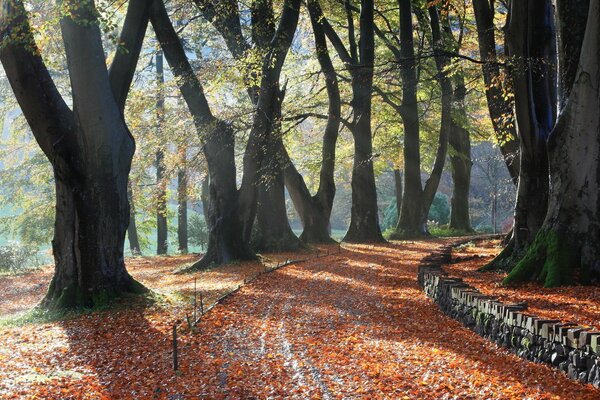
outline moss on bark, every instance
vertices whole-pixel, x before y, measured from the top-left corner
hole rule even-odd
[[[88,293],[75,282],[68,285],[58,292],[54,279],[51,283],[46,295],[40,306],[45,309],[50,310],[63,310],[83,308],[90,309],[95,309],[104,308],[110,306],[115,299],[127,296],[144,294],[149,291],[144,285],[129,276],[129,282],[121,288],[113,288],[99,289]]]
[[[542,230],[536,236],[535,240],[529,248],[524,256],[515,266],[504,280],[503,284],[515,283],[529,281],[537,281],[543,283],[545,287],[556,287],[573,283],[580,269],[580,262],[577,251],[574,251],[574,247],[569,239],[552,230]]]

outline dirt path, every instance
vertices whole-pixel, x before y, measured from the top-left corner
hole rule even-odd
[[[211,398],[294,398],[301,399],[374,398],[397,399],[544,399],[556,398],[599,399],[600,391],[574,382],[548,367],[527,362],[500,349],[490,347],[486,341],[445,316],[424,295],[416,283],[417,265],[422,258],[446,242],[441,241],[379,246],[347,246],[342,254],[286,267],[258,278],[211,311],[199,325],[197,333],[180,337],[180,373],[170,371],[170,325],[173,321],[164,308],[154,307],[93,315],[59,323],[0,330],[0,359],[12,356],[15,361],[3,364],[13,373],[0,372],[0,396],[29,398],[37,395],[42,398],[167,398],[174,399]],[[47,380],[22,379],[15,385],[15,378],[32,370]]]

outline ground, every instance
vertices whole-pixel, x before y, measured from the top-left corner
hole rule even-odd
[[[200,398],[285,398],[486,399],[599,399],[600,390],[570,380],[561,373],[546,366],[530,363],[494,346],[439,311],[438,307],[422,293],[416,282],[417,266],[422,258],[453,239],[420,242],[406,242],[383,245],[345,245],[339,254],[337,246],[321,248],[335,254],[318,258],[308,253],[267,256],[271,267],[288,258],[312,258],[257,276],[266,267],[259,263],[243,263],[195,275],[172,275],[172,270],[192,258],[138,259],[128,264],[133,276],[165,295],[154,304],[140,304],[79,316],[62,321],[0,327],[0,398],[157,398],[183,399]],[[0,280],[2,314],[7,315],[27,308],[41,297],[50,273],[42,271],[9,281]],[[484,290],[492,290],[494,275],[471,272],[486,261],[486,257],[468,258],[484,252],[489,257],[498,252],[492,241],[476,247],[463,247],[455,256],[464,258],[448,268],[463,274]],[[192,333],[182,319],[190,310],[189,294],[193,292],[194,276],[207,304],[256,276],[206,314]],[[179,372],[172,371],[171,334],[173,323],[180,323]],[[533,313],[547,309],[549,301],[570,302],[584,298],[552,293],[550,298],[535,304]],[[592,320],[595,314],[571,313],[579,309],[567,309],[567,315],[577,319],[586,315]],[[524,297],[537,297],[545,295],[526,288]],[[518,293],[502,288],[502,297]],[[24,282],[20,289],[11,289],[18,280]]]

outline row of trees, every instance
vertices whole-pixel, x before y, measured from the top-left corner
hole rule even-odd
[[[53,250],[56,271],[44,303],[50,307],[89,305],[107,297],[144,289],[128,275],[124,263],[124,240],[128,229],[130,242],[137,234],[131,212],[132,187],[128,179],[136,146],[125,107],[149,25],[160,49],[155,58],[158,82],[164,82],[163,56],[193,122],[208,171],[206,219],[209,230],[208,250],[192,269],[233,261],[254,259],[256,251],[297,249],[305,243],[331,242],[329,224],[335,193],[335,169],[340,132],[347,129],[353,140],[351,219],[345,242],[384,242],[379,223],[374,164],[377,157],[373,143],[377,125],[400,128],[391,134],[401,146],[394,146],[399,218],[393,239],[427,235],[427,218],[448,157],[453,177],[451,228],[471,231],[468,206],[471,166],[470,96],[477,86],[469,85],[475,69],[483,75],[485,95],[495,137],[518,190],[513,234],[506,252],[514,262],[524,256],[508,279],[544,278],[549,286],[572,280],[574,266],[589,273],[577,276],[588,280],[597,266],[597,155],[598,115],[592,111],[598,100],[597,69],[598,31],[592,22],[585,31],[568,30],[565,26],[586,27],[582,20],[588,13],[587,2],[559,2],[561,80],[556,91],[555,18],[550,0],[498,2],[435,1],[387,0],[376,6],[372,0],[310,0],[254,1],[247,7],[234,0],[193,0],[196,16],[174,20],[172,11],[188,3],[129,0],[116,49],[107,68],[102,28],[105,18],[93,2],[62,1],[57,8],[69,76],[68,96],[63,97],[40,51],[26,6],[19,0],[2,2],[0,59],[15,96],[39,146],[53,167],[56,197],[56,214]],[[196,67],[200,44],[194,57],[180,32],[198,18],[208,22],[214,39],[224,46],[243,88],[249,106],[245,126],[222,116]],[[292,48],[299,54],[308,50],[299,43],[303,32],[311,36],[320,84],[313,91],[324,94],[325,115],[306,106],[284,113],[285,98],[307,94],[300,88],[295,95],[281,76]],[[285,133],[310,120],[324,120],[317,180],[309,181],[294,162]],[[155,147],[159,199],[157,222],[159,234],[166,232],[164,170],[165,146]],[[285,199],[286,187],[304,227],[299,239],[290,228]],[[507,15],[504,55],[498,53],[497,10]],[[186,210],[186,167],[179,169],[179,210]],[[160,120],[165,99],[159,90],[154,107]],[[598,1],[591,0],[589,20],[598,20]],[[423,185],[422,156],[433,164]],[[433,126],[427,117],[430,108],[436,110]],[[373,114],[385,105],[385,118]],[[186,162],[185,142],[178,151]],[[559,98],[562,111],[555,128]],[[469,39],[478,44],[479,53],[469,44]],[[187,216],[179,214],[182,230]],[[581,46],[582,64],[577,68]]]

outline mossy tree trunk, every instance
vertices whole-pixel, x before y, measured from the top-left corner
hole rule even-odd
[[[600,64],[600,0],[591,0],[579,65],[570,94],[556,127],[548,139],[550,171],[550,188],[548,210],[544,223],[526,254],[505,279],[505,283],[533,280],[541,281],[548,287],[577,282],[584,283],[597,282],[600,277],[600,137]]]
[[[511,246],[488,265],[485,269],[511,268],[530,246],[543,223],[547,211],[548,195],[548,161],[546,141],[555,124],[557,111],[556,46],[556,36],[554,26],[554,14],[551,0],[524,0],[511,3],[508,31],[509,54],[511,59],[510,72],[514,92],[515,110],[517,129],[520,141],[520,169],[514,217],[515,219]]]
[[[53,247],[55,262],[55,273],[42,305],[49,308],[67,308],[98,305],[124,293],[139,293],[145,289],[128,274],[125,268],[123,253],[125,234],[129,221],[129,207],[127,189],[128,175],[135,146],[133,139],[123,119],[122,109],[139,54],[140,44],[147,21],[147,10],[143,4],[130,4],[121,38],[131,52],[115,56],[110,75],[106,67],[95,7],[93,1],[82,5],[75,3],[64,4],[72,10],[63,16],[60,22],[67,58],[73,101],[73,111],[70,110],[59,93],[36,47],[24,6],[20,1],[4,5],[0,19],[8,37],[13,37],[0,48],[0,57],[11,86],[37,141],[53,166],[56,189],[56,215]]]

